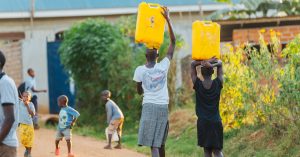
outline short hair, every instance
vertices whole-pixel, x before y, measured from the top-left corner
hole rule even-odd
[[[24,91],[22,94],[23,97],[23,94],[27,93],[30,98],[31,98],[32,95],[30,91]]]
[[[146,51],[146,53],[152,53],[150,52],[154,53],[158,53],[158,50],[156,48],[152,48],[151,50],[151,48],[147,48]]]
[[[6,62],[6,59],[4,54],[0,49],[0,68],[3,68]]]
[[[156,49],[148,49],[150,48],[146,49],[146,55],[145,53],[147,60],[152,61],[156,61],[159,56],[158,50]]]
[[[28,74],[30,71],[33,71],[32,67],[31,69],[30,67],[27,71]]]
[[[205,67],[201,67],[201,73],[203,77],[209,77],[214,73],[214,69],[212,68]]]
[[[108,90],[103,90],[101,93],[101,95],[105,95],[109,97],[111,97],[111,92]]]
[[[66,95],[62,95],[58,97],[58,101],[59,100],[63,99],[64,100],[66,104],[68,104],[68,100],[69,101],[67,96]]]

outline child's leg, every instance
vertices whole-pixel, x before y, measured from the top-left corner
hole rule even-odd
[[[56,139],[55,142],[56,149],[59,149],[59,144],[60,140]]]
[[[113,148],[120,149],[122,148],[121,143],[121,137],[119,132],[117,132],[118,137],[119,141],[118,140],[118,145],[117,145]]]
[[[214,157],[223,157],[223,154],[221,150],[215,149],[213,151]]]
[[[165,157],[165,145],[162,145],[160,149],[159,147],[159,153],[160,157]]]
[[[68,139],[67,141],[66,139],[68,150],[68,154],[71,154],[72,150],[72,143],[70,139]]]
[[[163,142],[160,148],[159,147],[159,151],[160,157],[165,157],[165,144],[167,139],[169,127],[169,121],[167,121],[167,125],[166,126],[164,135]]]
[[[120,149],[121,149],[121,126],[119,126],[117,130],[118,140],[119,138],[118,143],[118,145],[113,148]]]
[[[56,147],[55,151],[55,155],[60,155],[60,151],[59,142],[62,140],[63,136],[62,132],[59,130],[57,130],[55,144],[55,149]]]
[[[108,145],[111,146],[112,134],[109,134],[108,137],[109,138],[108,141]]]
[[[151,147],[151,151],[152,157],[160,157],[159,154],[159,148],[155,147]]]
[[[31,154],[31,147],[25,147],[28,154]]]
[[[122,148],[121,144],[122,140],[121,141],[122,131],[124,120],[125,119],[120,119],[118,128],[117,129],[117,133],[119,141],[118,140],[118,145],[113,148],[117,148],[115,149],[121,149]]]
[[[118,124],[116,124],[116,121],[113,121],[109,124],[108,129],[108,145],[103,148],[106,149],[111,149],[112,148],[111,145],[112,136],[114,132],[115,132],[117,127],[118,127]]]
[[[108,145],[103,148],[105,149],[111,149],[111,146],[112,134],[108,134]]]
[[[204,156],[207,157],[212,157],[212,150],[208,148],[204,148]]]
[[[121,137],[118,132],[118,140],[119,138],[118,144],[121,145]]]
[[[72,139],[71,141],[72,137],[72,129],[68,129],[64,130],[63,134],[64,134],[67,144],[68,152],[68,154],[72,154]]]

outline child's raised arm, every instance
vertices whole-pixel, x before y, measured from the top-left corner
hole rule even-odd
[[[168,25],[170,40],[170,44],[168,49],[167,56],[169,59],[170,61],[173,57],[174,51],[175,50],[176,40],[175,33],[174,35],[173,29],[169,15],[169,11],[167,7],[162,7],[164,11],[162,14],[166,20]]]
[[[220,60],[218,60],[216,64],[213,65],[217,67],[217,76],[223,84],[223,70],[222,61]]]
[[[198,60],[197,61],[193,61],[191,64],[191,76],[193,84],[196,82],[197,76],[197,72],[196,67],[202,64],[202,61]]]
[[[33,105],[29,102],[28,104],[24,103],[29,114],[33,117],[35,114],[35,109]]]

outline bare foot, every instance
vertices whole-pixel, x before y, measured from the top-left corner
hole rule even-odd
[[[68,153],[68,157],[75,157],[74,154],[70,153],[69,155]]]
[[[122,149],[122,148],[121,144],[116,145],[114,148],[117,149]]]
[[[109,145],[108,145],[103,148],[105,149],[111,149],[113,148]]]

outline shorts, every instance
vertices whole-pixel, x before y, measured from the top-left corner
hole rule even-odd
[[[72,136],[72,129],[66,128],[68,129],[61,130],[57,130],[56,139],[57,140],[62,140],[64,137],[66,141],[67,140],[71,140]]]
[[[108,127],[108,134],[113,134],[116,130],[118,134],[120,136],[122,136],[122,129],[124,121],[124,118],[119,118],[121,119],[116,119],[111,121]]]
[[[17,152],[17,148],[15,147],[8,146],[4,144],[3,144],[1,145],[0,146],[0,157],[17,157],[17,153],[15,152]]]
[[[34,136],[34,127],[32,125],[22,124],[20,123],[19,129],[19,133],[20,143],[25,147],[31,148],[33,146]]]

